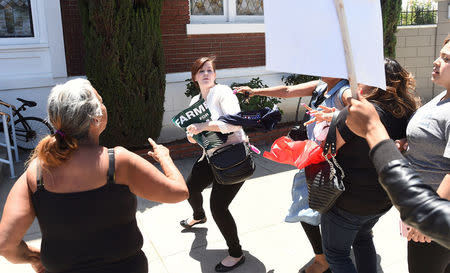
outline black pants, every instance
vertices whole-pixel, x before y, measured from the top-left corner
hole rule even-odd
[[[450,273],[450,250],[438,244],[433,241],[430,243],[417,243],[413,241],[408,241],[408,268],[410,273]]]
[[[319,226],[310,225],[310,224],[304,222],[300,222],[309,240],[314,252],[316,255],[321,254],[323,254],[322,244],[322,240]]]
[[[205,156],[204,159],[195,163],[187,180],[187,184],[189,191],[189,197],[188,201],[193,209],[193,215],[194,219],[198,220],[205,217],[205,212],[203,208],[203,201],[202,192],[208,185],[213,184],[210,199],[210,207],[213,218],[227,243],[229,255],[236,258],[242,256],[243,252],[239,241],[236,224],[228,208],[231,202],[234,198],[243,184],[241,183],[230,185],[223,185],[216,182],[213,175],[211,168]]]

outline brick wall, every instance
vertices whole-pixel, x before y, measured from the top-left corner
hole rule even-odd
[[[64,39],[64,43],[66,55],[67,74],[70,76],[81,75],[85,75],[84,64],[84,52],[83,39],[81,25],[81,21],[78,3],[78,0],[60,0]]]
[[[166,72],[169,73],[189,71],[193,61],[198,57],[213,54],[217,56],[217,69],[229,68],[262,66],[265,65],[265,42],[264,34],[260,33],[233,34],[219,35],[187,35],[186,30],[186,24],[189,24],[190,19],[189,14],[189,0],[167,0],[163,2],[163,8],[161,16],[161,30],[166,62]],[[61,7],[66,55],[67,69],[69,76],[84,74],[84,62],[83,41],[80,16],[78,4],[78,0],[65,0],[61,2]]]
[[[189,10],[189,1],[185,0],[172,0],[170,1],[164,1],[161,17],[161,28],[166,60],[166,69],[167,73],[190,71],[192,63],[196,58],[207,55],[213,54],[217,56],[217,69],[227,68],[246,67],[262,66],[265,65],[265,37],[263,33],[230,34],[210,35],[186,35],[186,24],[190,23]]]

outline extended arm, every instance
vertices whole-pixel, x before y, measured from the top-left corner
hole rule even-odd
[[[128,185],[131,191],[137,195],[146,199],[159,202],[170,203],[174,203],[182,201],[188,198],[188,190],[183,177],[171,159],[167,148],[161,145],[157,145],[153,140],[148,139],[153,148],[153,152],[149,152],[150,156],[160,163],[163,173],[160,171],[148,161],[124,148],[120,147],[115,147],[116,159],[116,182]]]
[[[23,241],[23,237],[35,218],[35,213],[31,201],[30,192],[27,183],[27,172],[25,172],[17,181],[9,193],[4,209],[2,218],[0,224],[0,255],[4,256],[9,261],[13,263],[29,263],[32,265],[36,272],[43,272],[43,268],[40,259],[40,251],[28,245]]]
[[[420,177],[411,167],[406,159],[397,151],[393,140],[381,140],[371,151],[371,158],[379,174],[380,183],[387,192],[394,205],[400,212],[401,217],[404,222],[419,230],[424,234],[446,247],[450,249],[450,201],[440,198],[430,186],[424,183]],[[375,138],[371,138],[375,143]]]
[[[316,80],[296,85],[290,86],[284,86],[284,85],[266,88],[261,88],[253,89],[246,86],[239,87],[237,91],[242,93],[246,91],[250,93],[251,96],[256,95],[271,97],[287,98],[300,97],[311,96],[313,92],[317,86],[320,81]]]

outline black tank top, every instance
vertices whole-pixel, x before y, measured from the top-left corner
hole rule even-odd
[[[107,183],[99,188],[82,192],[70,193],[56,193],[50,192],[45,189],[39,164],[37,172],[37,190],[32,196],[32,201],[40,227],[42,235],[41,252],[41,260],[47,271],[52,273],[71,272],[83,273],[94,272],[134,272],[139,273],[148,272],[147,260],[141,249],[143,244],[143,238],[137,225],[135,216],[137,205],[137,198],[126,185],[116,184],[114,180],[114,149],[108,149],[109,165]]]

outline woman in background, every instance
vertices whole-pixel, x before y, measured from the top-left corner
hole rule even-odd
[[[193,83],[200,88],[200,94],[192,98],[190,105],[191,105],[204,98],[205,103],[211,114],[211,121],[191,124],[186,128],[188,140],[192,143],[197,143],[191,136],[207,131],[217,132],[219,134],[226,134],[226,142],[220,146],[203,151],[203,155],[195,162],[187,181],[190,195],[188,201],[193,210],[193,217],[181,221],[180,224],[185,228],[190,228],[198,224],[205,223],[207,219],[203,207],[203,202],[202,191],[212,183],[212,189],[210,199],[210,206],[212,215],[228,246],[228,256],[215,266],[216,272],[226,272],[234,269],[244,263],[245,259],[239,240],[236,223],[228,207],[241,188],[244,182],[228,185],[219,184],[214,177],[209,163],[205,154],[211,155],[216,150],[227,145],[249,141],[241,126],[231,125],[218,120],[219,116],[237,114],[240,110],[239,102],[237,98],[229,87],[224,85],[216,84],[215,57],[203,57],[198,59],[193,63],[191,71]]]

